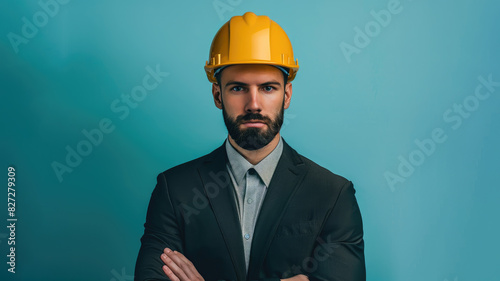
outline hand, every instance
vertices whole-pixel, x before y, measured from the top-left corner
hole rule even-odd
[[[203,277],[200,275],[192,263],[182,253],[175,251],[170,250],[169,248],[165,248],[161,258],[165,264],[162,268],[165,273],[170,280],[175,281],[204,281]]]
[[[308,277],[304,275],[300,274],[298,275],[297,275],[293,277],[285,279],[281,279],[281,281],[309,281]]]

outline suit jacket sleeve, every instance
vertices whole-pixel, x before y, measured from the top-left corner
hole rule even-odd
[[[321,280],[326,281],[366,281],[366,276],[362,220],[360,212],[355,196],[355,191],[351,182],[349,181],[342,187],[335,204],[330,213],[327,217],[311,257],[311,271],[306,273],[311,281]],[[317,269],[314,268],[316,263]]]
[[[157,184],[152,194],[147,213],[144,234],[141,239],[141,247],[138,256],[135,269],[135,280],[169,280],[162,270],[163,263],[160,258],[164,248],[168,247],[173,250],[183,252],[180,228],[177,221],[174,207],[171,201],[165,177],[163,173],[158,175],[157,180]]]

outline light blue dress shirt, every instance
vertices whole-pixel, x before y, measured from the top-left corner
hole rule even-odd
[[[255,224],[263,201],[278,162],[281,156],[283,149],[283,145],[281,136],[279,142],[272,152],[263,159],[258,164],[254,165],[247,161],[230,143],[228,139],[226,141],[226,148],[228,159],[227,169],[235,189],[237,203],[243,239],[246,266],[247,272],[248,270],[251,246],[254,232]]]

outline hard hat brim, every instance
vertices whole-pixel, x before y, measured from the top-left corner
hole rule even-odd
[[[251,64],[268,65],[276,67],[288,75],[287,81],[289,82],[293,81],[299,68],[298,61],[293,65],[279,64],[273,64],[268,61],[245,61],[247,62],[229,63],[223,63],[216,66],[210,65],[206,61],[205,71],[208,78],[211,83],[217,83],[216,74],[223,69],[227,67],[232,65]],[[285,71],[286,68],[289,71]]]

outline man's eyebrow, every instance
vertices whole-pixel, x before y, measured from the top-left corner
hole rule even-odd
[[[279,82],[275,81],[268,81],[270,82],[266,82],[259,85],[261,86],[274,85],[282,86],[280,85],[283,85]]]
[[[231,85],[240,86],[248,86],[248,84],[242,82],[236,81],[229,81],[224,87],[226,88]]]
[[[243,82],[237,81],[230,81],[223,87],[227,88],[229,86],[233,86],[231,85],[238,86],[248,86],[248,84]],[[266,82],[259,84],[259,86],[276,85],[281,86],[281,83],[276,81],[270,81]]]

